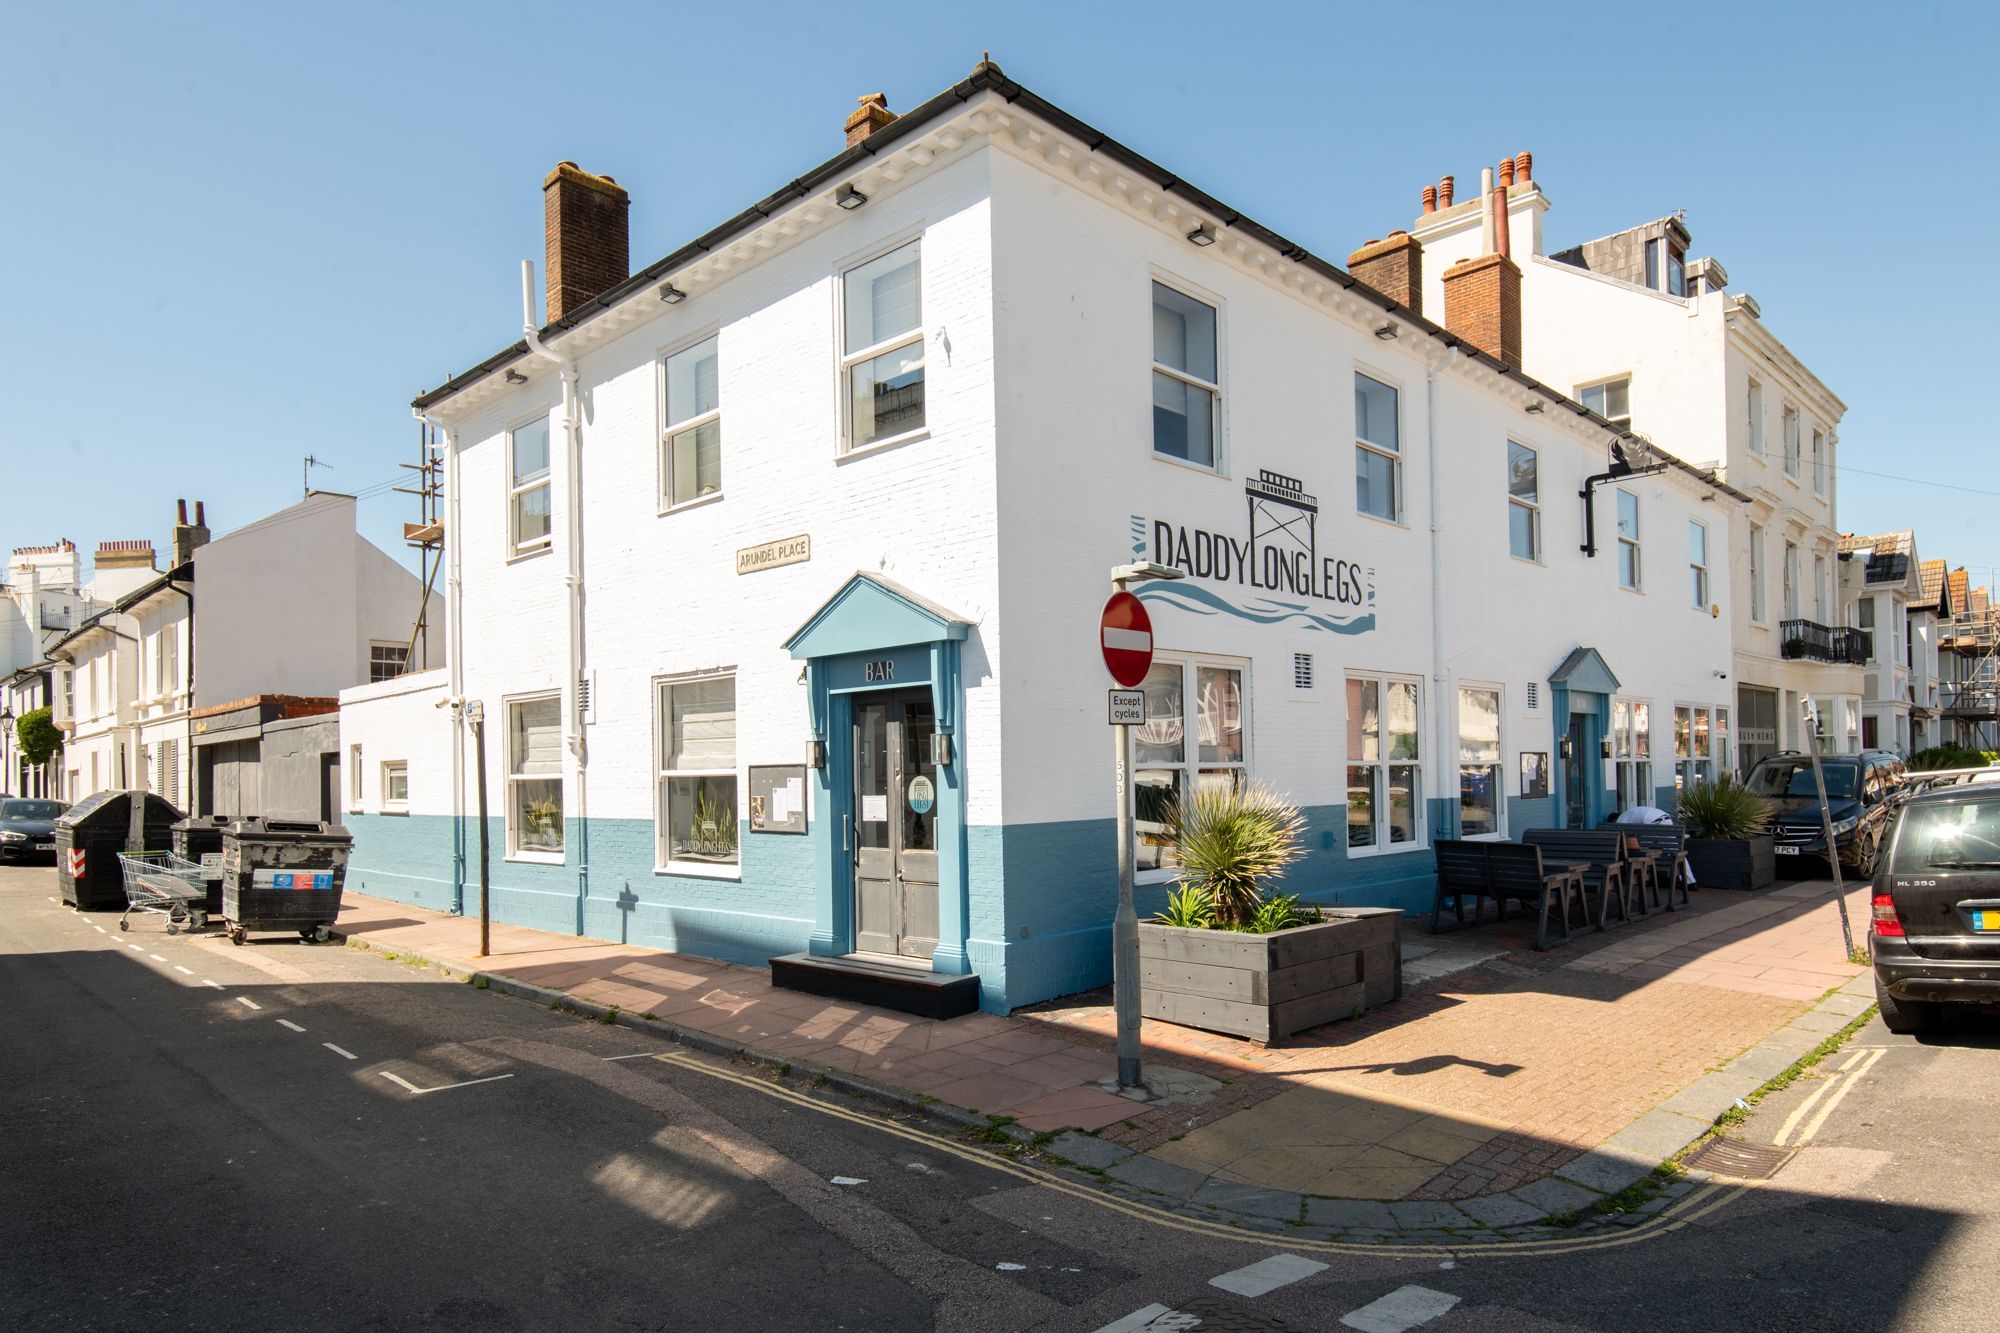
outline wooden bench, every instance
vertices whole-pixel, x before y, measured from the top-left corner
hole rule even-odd
[[[1551,873],[1544,865],[1539,848],[1519,843],[1444,839],[1435,844],[1438,868],[1438,887],[1434,902],[1432,932],[1439,934],[1444,898],[1452,897],[1458,927],[1464,927],[1464,901],[1468,896],[1474,900],[1473,925],[1478,925],[1486,897],[1495,900],[1497,919],[1504,920],[1506,902],[1519,902],[1525,909],[1532,905],[1537,917],[1536,950],[1547,949],[1550,910],[1555,909],[1563,939],[1569,938],[1571,911],[1580,911],[1587,924],[1589,915],[1582,875],[1566,867]]]
[[[1675,911],[1674,892],[1678,889],[1682,906],[1692,905],[1687,888],[1686,826],[1671,824],[1638,824],[1617,826],[1621,832],[1636,838],[1643,849],[1658,855],[1660,859],[1666,910]]]
[[[1639,826],[1606,821],[1600,828],[1618,832],[1620,854],[1625,862],[1630,905],[1638,916],[1646,916],[1654,909],[1673,910],[1670,901],[1664,904],[1661,899],[1660,869],[1661,855],[1656,851],[1643,845],[1634,848],[1632,830]]]
[[[1614,904],[1618,907],[1621,921],[1631,920],[1632,912],[1629,897],[1628,863],[1623,856],[1623,840],[1620,831],[1601,829],[1532,829],[1523,834],[1523,842],[1540,848],[1546,860],[1565,865],[1583,865],[1582,875],[1586,891],[1597,895],[1598,902],[1594,924],[1601,931],[1606,929],[1609,911]]]

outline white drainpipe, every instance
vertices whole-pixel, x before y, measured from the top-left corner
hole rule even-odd
[[[566,477],[566,536],[567,560],[565,583],[568,593],[568,629],[567,676],[562,688],[564,741],[576,761],[577,821],[580,828],[587,815],[586,748],[582,730],[578,691],[583,669],[583,597],[582,564],[580,413],[579,373],[575,359],[552,352],[541,340],[534,318],[533,286],[534,268],[532,260],[522,260],[523,335],[530,353],[554,364],[561,375]],[[580,843],[579,876],[587,891],[587,833]],[[579,934],[583,931],[579,903]]]
[[[1432,770],[1439,773],[1440,799],[1448,792],[1447,775],[1453,766],[1441,762],[1457,749],[1449,721],[1453,715],[1456,701],[1451,696],[1445,639],[1445,620],[1442,595],[1443,535],[1440,495],[1442,462],[1438,422],[1440,376],[1456,362],[1459,350],[1456,346],[1447,348],[1441,360],[1432,358],[1427,370],[1426,424],[1428,448],[1426,460],[1430,516],[1431,604],[1433,651],[1433,712],[1434,744],[1431,752],[1440,762]]]

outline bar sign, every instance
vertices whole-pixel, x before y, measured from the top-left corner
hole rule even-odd
[[[1145,694],[1143,690],[1133,689],[1113,689],[1108,691],[1108,722],[1115,726],[1135,726],[1145,724]]]

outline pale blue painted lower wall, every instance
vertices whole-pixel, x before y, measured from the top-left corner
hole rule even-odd
[[[653,825],[644,819],[571,821],[566,863],[551,865],[506,860],[504,822],[490,819],[492,911],[496,921],[763,966],[772,955],[805,950],[811,932],[814,838],[744,834],[741,880],[659,875],[653,871]],[[1110,982],[1110,923],[1116,899],[1113,820],[1105,819],[969,829],[969,956],[982,981],[981,1007],[995,1013]],[[1347,854],[1344,806],[1307,807],[1306,853],[1281,886],[1319,904],[1392,906],[1420,916],[1431,909],[1435,863],[1428,848],[1352,858]],[[349,815],[346,822],[356,839],[347,882],[358,892],[447,912],[454,904],[454,820],[441,816]],[[1520,800],[1509,804],[1510,831],[1551,823],[1552,803]],[[467,820],[465,911],[477,911],[477,837]],[[1137,894],[1142,918],[1164,906],[1166,886],[1146,885]],[[1433,800],[1427,812],[1432,828],[1442,827],[1448,803]],[[589,857],[588,896],[580,896],[582,857]]]

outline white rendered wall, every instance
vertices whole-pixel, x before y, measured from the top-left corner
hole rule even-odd
[[[403,814],[448,816],[452,814],[451,714],[441,703],[448,695],[446,670],[440,668],[341,691],[340,738],[340,788],[335,810],[345,813],[383,813],[381,774],[384,762],[401,761],[407,766],[408,798]],[[356,746],[360,746],[360,799],[355,799],[353,760]],[[498,810],[498,794],[488,793]]]

